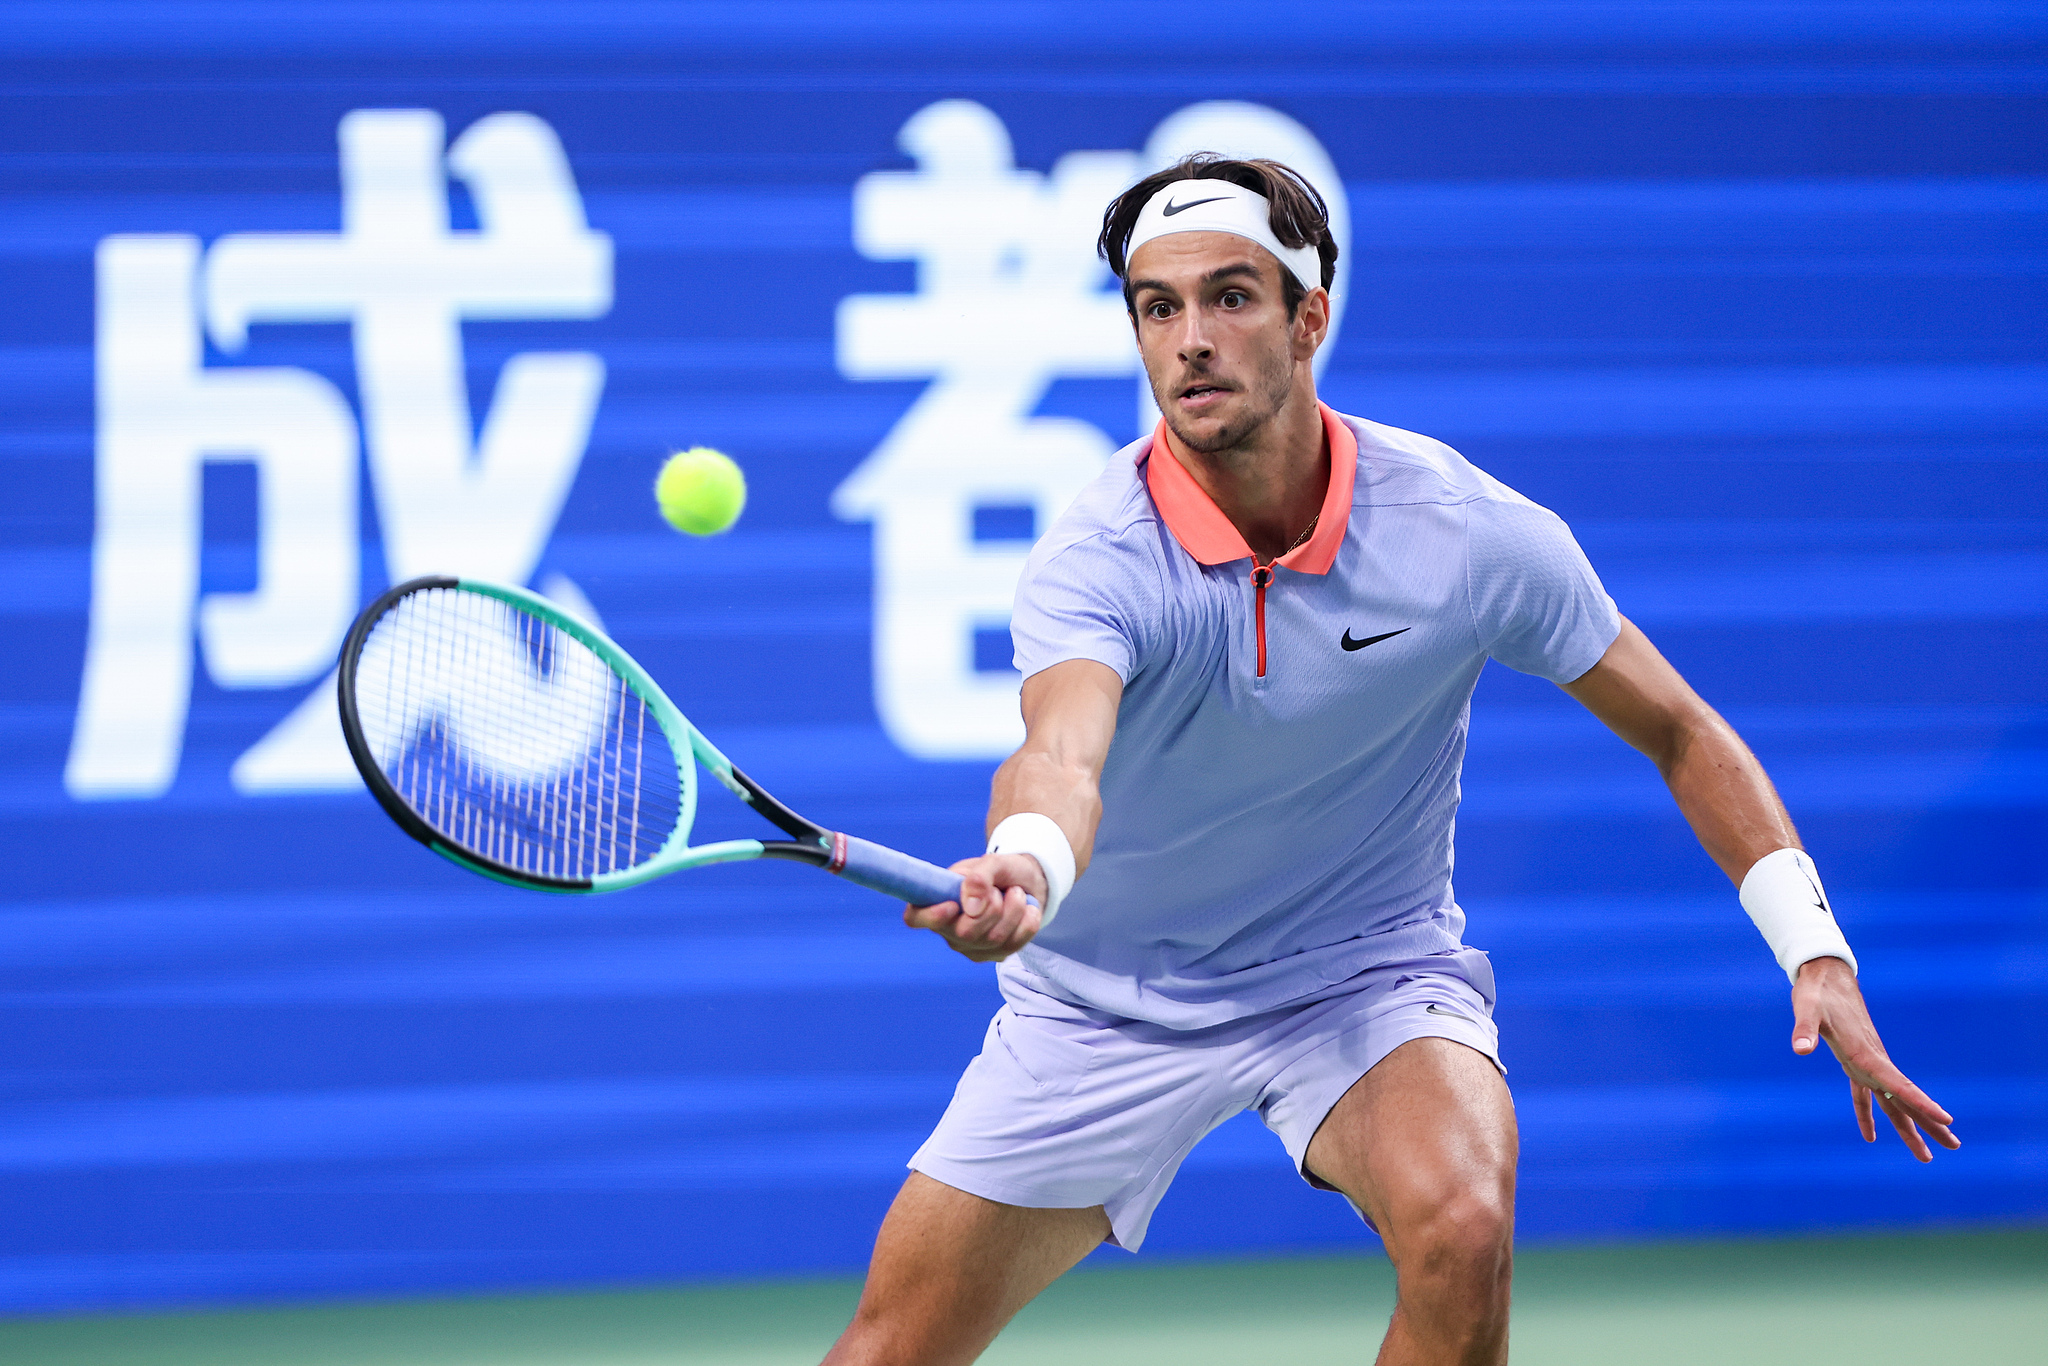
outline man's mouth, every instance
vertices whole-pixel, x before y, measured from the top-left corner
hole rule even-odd
[[[1198,400],[1229,391],[1225,387],[1211,384],[1201,383],[1184,388],[1177,397],[1183,400]]]

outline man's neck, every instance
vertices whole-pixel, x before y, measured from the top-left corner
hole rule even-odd
[[[1298,544],[1320,509],[1327,490],[1330,468],[1327,435],[1312,387],[1298,386],[1282,409],[1243,444],[1210,454],[1191,450],[1167,427],[1168,450],[1245,539],[1260,564],[1279,557]]]

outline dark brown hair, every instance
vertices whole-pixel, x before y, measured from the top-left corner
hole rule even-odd
[[[1271,205],[1269,224],[1277,240],[1291,249],[1314,244],[1320,258],[1322,286],[1327,289],[1333,280],[1338,248],[1330,232],[1327,205],[1315,188],[1294,169],[1269,159],[1231,160],[1213,152],[1196,152],[1137,182],[1107,206],[1097,250],[1121,280],[1128,276],[1128,243],[1144,206],[1164,187],[1178,181],[1198,179],[1224,180],[1264,196]],[[1307,291],[1283,265],[1282,274],[1283,299],[1291,319]],[[1127,281],[1124,290],[1127,309],[1134,309],[1134,300]]]

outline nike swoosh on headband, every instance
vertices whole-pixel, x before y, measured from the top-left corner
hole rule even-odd
[[[1218,196],[1177,204],[1169,203],[1161,208],[1161,216],[1173,216],[1183,211],[1206,203],[1215,202],[1230,198],[1229,196]]]

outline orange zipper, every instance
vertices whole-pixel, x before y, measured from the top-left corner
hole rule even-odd
[[[1255,563],[1251,575],[1251,582],[1255,589],[1256,659],[1257,677],[1262,679],[1266,676],[1267,666],[1265,611],[1267,589],[1274,580],[1274,573],[1270,566]]]

